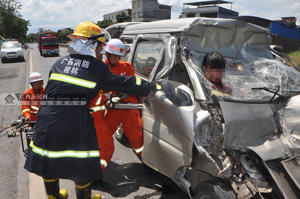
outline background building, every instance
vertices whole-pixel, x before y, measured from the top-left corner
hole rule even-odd
[[[281,46],[283,51],[286,52],[294,51],[299,49],[300,45],[300,31],[295,28],[291,27],[287,25],[286,24],[284,19],[288,18],[289,19],[296,20],[296,18],[294,17],[282,17],[282,20],[275,20],[275,21],[258,17],[254,16],[238,16],[240,17],[236,17],[236,19],[243,21],[249,22],[256,25],[263,27],[269,30],[272,38],[272,45]]]
[[[122,10],[106,14],[103,15],[103,19],[106,20],[110,20],[108,19],[112,20],[113,23],[117,23],[117,19],[116,17],[117,15],[122,13],[123,12],[127,15],[132,16],[132,9],[125,9],[123,10]]]
[[[200,17],[219,18],[232,18],[237,16],[240,14],[237,12],[232,10],[232,2],[219,0],[215,0],[217,1],[203,1],[187,3],[183,3],[184,7],[182,10],[181,16],[182,18],[195,17]],[[231,9],[229,9],[219,6],[222,4],[231,4]]]
[[[170,19],[171,17],[171,7],[173,6],[159,4],[157,0],[132,0],[132,21],[135,22],[146,22],[165,19]]]

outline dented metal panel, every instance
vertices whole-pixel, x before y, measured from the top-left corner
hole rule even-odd
[[[300,192],[294,184],[290,182],[289,177],[282,169],[281,165],[276,161],[267,161],[265,164],[273,179],[280,188],[281,188],[280,191],[282,194],[283,198],[289,199],[293,199],[298,198],[299,195],[300,197]]]
[[[240,147],[255,146],[260,145],[272,137],[276,136],[276,127],[275,122],[273,117],[274,113],[274,107],[270,104],[253,104],[237,103],[225,102],[221,101],[220,103],[224,118],[225,122],[225,127],[223,145],[225,147]]]
[[[150,77],[151,81],[168,82],[175,91],[168,96],[168,92],[164,90],[153,93],[144,100],[143,114],[144,130],[144,150],[142,154],[142,159],[145,164],[174,180],[191,197],[197,186],[204,181],[217,180],[231,185],[232,189],[238,198],[262,197],[271,198],[273,196],[291,198],[299,197],[300,179],[299,157],[300,151],[300,96],[294,96],[300,93],[300,72],[279,62],[274,58],[269,49],[270,39],[268,30],[252,24],[231,19],[193,18],[184,19],[167,20],[130,26],[122,33],[126,35],[138,35],[138,38],[164,38],[164,52],[161,56],[161,62],[156,64]],[[212,83],[206,79],[201,67],[202,61],[205,54],[212,51],[218,51],[225,57],[226,61],[225,75],[221,81],[225,86],[231,88],[231,93],[227,95],[216,95],[213,91],[214,87]],[[182,63],[193,86],[188,87],[178,82],[167,81],[168,77],[176,63]],[[179,105],[172,95],[177,96],[179,90],[184,91],[185,97],[189,99],[189,105]]]
[[[300,116],[299,118],[300,112],[300,95],[299,95],[292,97],[285,107],[284,110],[284,112],[282,116],[282,120],[283,131],[288,138],[295,144],[299,146],[300,144]]]
[[[286,171],[289,175],[295,184],[298,188],[300,190],[300,158],[300,154],[299,156],[293,157],[286,160],[282,161],[282,164]]]
[[[268,30],[258,26],[245,22],[232,19],[206,18],[200,18],[196,20],[185,29],[183,33],[182,40],[184,40],[183,45],[188,49],[192,51],[200,52],[205,54],[214,51],[220,52],[223,56],[228,57],[241,59],[255,57],[272,58],[272,55],[268,49],[271,41],[271,37],[267,34]]]
[[[154,94],[147,97],[144,102],[143,116],[144,142],[145,148],[151,148],[151,151],[143,151],[142,155],[143,161],[144,161],[151,165],[155,165],[155,169],[174,180],[176,170],[182,166],[191,164],[193,140],[193,128],[195,121],[194,109],[196,105],[188,106],[175,106],[166,96],[163,92],[159,91]],[[188,87],[173,81],[174,88],[186,91],[187,93],[191,93]],[[193,97],[192,100],[194,102]]]
[[[285,138],[284,136],[276,137],[275,135],[274,139],[268,140],[265,142],[259,145],[255,146],[249,146],[248,148],[256,152],[256,154],[258,154],[263,161],[266,161],[275,159],[279,159],[293,156],[286,142],[284,142]]]

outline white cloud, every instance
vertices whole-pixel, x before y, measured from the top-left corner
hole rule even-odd
[[[19,0],[23,6],[21,12],[24,19],[29,20],[32,26],[30,29],[31,32],[37,31],[38,28],[50,29],[55,31],[66,27],[75,28],[77,24],[83,21],[90,21],[94,22],[103,20],[102,16],[104,14],[124,9],[131,8],[131,0],[116,0],[112,1],[104,0],[84,0],[86,1],[78,0]],[[299,0],[253,0],[249,1],[241,0],[233,0],[232,8],[241,15],[252,15],[273,20],[278,20],[282,17],[293,16],[297,17],[298,21],[297,24],[300,24],[300,4]],[[160,4],[163,4],[172,6],[172,18],[178,18],[183,7],[183,3],[194,2],[191,0],[158,0]],[[231,8],[231,5],[222,5],[227,8]]]

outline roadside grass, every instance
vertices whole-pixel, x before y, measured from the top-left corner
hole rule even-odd
[[[300,67],[300,50],[296,51],[293,51],[286,54],[293,59],[296,64]]]

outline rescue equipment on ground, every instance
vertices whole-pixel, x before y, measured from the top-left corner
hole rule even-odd
[[[22,147],[22,152],[23,150],[25,157],[27,154],[31,139],[32,139],[34,132],[34,128],[35,122],[29,121],[26,122],[24,117],[19,117],[19,119],[10,124],[6,127],[0,130],[0,134],[1,133],[10,128],[12,128],[7,132],[8,137],[15,137],[20,136]],[[26,145],[25,143],[26,141]]]

